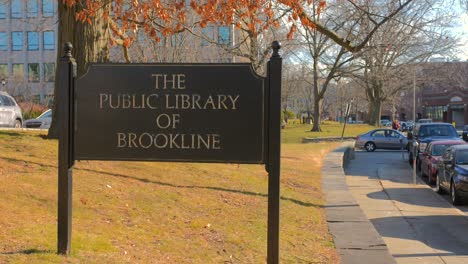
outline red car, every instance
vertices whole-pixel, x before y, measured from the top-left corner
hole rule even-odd
[[[428,144],[426,148],[422,154],[421,166],[421,170],[422,176],[427,176],[430,184],[434,183],[436,179],[438,162],[445,151],[449,147],[453,145],[467,144],[466,142],[455,140],[441,140],[439,141],[433,141]]]

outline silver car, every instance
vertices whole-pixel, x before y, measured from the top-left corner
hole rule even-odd
[[[363,134],[357,136],[355,144],[355,148],[362,148],[370,152],[374,151],[377,149],[407,149],[408,141],[406,137],[398,131],[391,129],[376,129]]]
[[[27,128],[28,128],[49,129],[51,124],[52,116],[52,110],[50,109],[44,112],[38,117],[34,119],[31,119],[24,121],[24,127]]]
[[[0,92],[0,127],[10,127],[21,128],[23,119],[22,118],[22,113],[20,108],[17,104],[13,97],[4,92]]]

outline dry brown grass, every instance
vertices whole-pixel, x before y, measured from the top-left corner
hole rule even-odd
[[[40,132],[0,132],[0,263],[237,263],[265,263],[267,228],[267,175],[262,165],[205,164],[149,162],[78,162],[74,170],[72,254],[68,257],[56,256],[57,160],[57,141],[41,139]],[[322,158],[335,144],[283,144],[282,155],[281,204],[281,240],[280,249],[281,263],[338,263],[338,257],[327,229],[324,215],[320,171]]]

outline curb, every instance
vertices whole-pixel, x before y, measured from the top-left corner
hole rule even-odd
[[[326,203],[325,208],[327,224],[330,233],[333,237],[334,244],[341,257],[341,263],[347,264],[376,263],[396,263],[394,259],[389,252],[385,243],[370,221],[367,218],[353,197],[347,186],[344,169],[354,157],[354,148],[351,142],[347,142],[331,152],[325,157],[322,169],[322,185]]]
[[[345,141],[354,140],[357,138],[355,137],[342,137],[344,138],[338,137],[323,137],[313,138],[306,137],[302,138],[302,143],[315,143],[325,141],[325,142],[336,141]]]

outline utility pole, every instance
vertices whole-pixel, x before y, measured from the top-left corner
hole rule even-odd
[[[414,124],[413,127],[413,132],[414,132],[414,128],[416,124],[416,64],[413,69],[413,120]],[[413,184],[416,184],[416,167],[418,152],[417,147],[418,149],[417,143],[415,140],[414,133],[413,135],[413,147],[414,149],[413,154],[414,152],[413,161]]]

